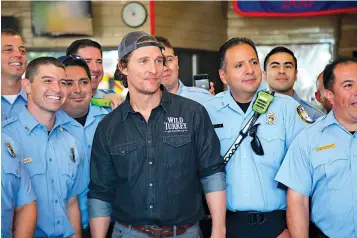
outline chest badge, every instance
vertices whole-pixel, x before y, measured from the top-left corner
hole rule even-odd
[[[32,162],[32,158],[24,158],[24,163],[26,164],[27,163],[31,163]]]
[[[12,157],[16,157],[16,154],[14,150],[9,142],[5,142],[5,145],[9,153]]]
[[[72,146],[70,149],[71,155],[71,159],[74,164],[76,161],[74,148]]]
[[[267,117],[267,123],[270,125],[272,125],[276,123],[276,116],[274,112],[268,112]]]

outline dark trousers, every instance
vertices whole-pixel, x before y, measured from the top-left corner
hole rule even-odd
[[[286,228],[286,222],[285,211],[277,211],[266,213],[235,212],[227,211],[226,224],[226,238],[258,238],[262,237],[267,238],[275,238],[279,236]]]
[[[328,238],[328,236],[327,236],[312,222],[310,222],[309,233],[309,237],[312,238]]]

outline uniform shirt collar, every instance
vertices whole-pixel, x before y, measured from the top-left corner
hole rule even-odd
[[[179,79],[178,81],[179,87],[177,93],[175,94],[180,95],[182,94],[185,87],[185,86]]]
[[[165,87],[161,84],[160,87],[161,92],[162,90],[162,95],[161,100],[159,106],[163,108],[167,113],[169,108],[169,107],[172,95],[172,94],[167,91]],[[130,92],[128,92],[128,93],[125,100],[122,104],[123,104],[123,109],[124,115],[123,120],[126,120],[129,113],[136,113],[130,104]]]
[[[293,97],[300,105],[302,101],[302,100],[298,95],[294,89],[293,94],[292,98]]]
[[[222,101],[222,105],[218,110],[227,106],[228,106],[232,109],[240,113],[245,114],[239,107],[237,103],[233,97],[231,93],[231,89],[228,89],[223,97]],[[267,91],[265,87],[262,85],[260,85],[251,101],[252,102],[254,102],[257,96],[258,92],[262,90]],[[247,111],[246,110],[246,114],[248,114],[251,112],[252,108],[252,103],[250,103],[250,105]]]
[[[323,131],[328,127],[334,125],[336,125],[342,128],[347,131],[337,120],[334,114],[333,110],[332,110],[324,117],[326,118],[322,119],[322,126],[321,131]]]
[[[20,121],[24,128],[28,133],[29,134],[38,126],[42,127],[46,130],[47,130],[45,126],[40,124],[35,118],[28,110],[27,108],[23,108],[25,109],[20,112],[18,117]],[[65,117],[66,114],[61,110],[57,112],[56,113],[54,125],[52,129],[53,130],[55,130],[58,126],[60,131],[62,127],[61,125],[69,122],[68,118]]]
[[[27,100],[27,95],[23,88],[21,88],[19,94],[18,92],[18,97],[21,96],[26,102]]]

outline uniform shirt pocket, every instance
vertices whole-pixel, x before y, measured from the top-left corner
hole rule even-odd
[[[115,170],[119,179],[122,179],[126,181],[130,179],[138,174],[140,170],[140,164],[138,163],[139,159],[137,148],[137,143],[135,142],[128,142],[130,143],[125,143],[118,145],[115,146],[109,149],[110,154],[115,167]]]
[[[285,135],[284,130],[276,126],[270,125],[260,125],[258,128],[257,135],[262,145],[264,152],[264,156],[259,156],[262,157],[262,162],[266,162],[270,163],[272,162],[276,165],[280,165],[286,153],[287,147],[286,149],[285,142]],[[251,139],[253,138],[249,137],[249,141],[253,140]],[[254,153],[253,150],[252,153]]]
[[[326,151],[325,153],[320,152],[316,152],[316,154],[312,154],[312,165],[314,170],[318,173],[320,173],[320,179],[325,175],[327,185],[329,190],[337,190],[345,186],[351,175],[349,171],[350,162],[347,157],[344,157],[339,154],[330,151]],[[317,157],[317,153],[320,153],[318,156]]]

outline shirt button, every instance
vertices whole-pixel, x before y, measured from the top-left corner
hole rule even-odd
[[[154,207],[151,205],[148,207],[151,209]]]
[[[52,184],[54,181],[54,179],[51,179]]]
[[[244,194],[245,197],[247,197],[247,194]]]
[[[149,161],[149,165],[152,165],[152,161]]]
[[[88,145],[88,148],[91,148],[91,145]]]
[[[58,200],[56,198],[55,203],[58,203]]]
[[[151,183],[148,185],[151,187],[154,185]]]
[[[60,224],[60,221],[57,221],[57,224]]]
[[[149,145],[151,142],[151,140],[148,140]]]
[[[49,161],[52,162],[52,158],[49,158]]]

